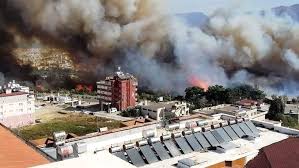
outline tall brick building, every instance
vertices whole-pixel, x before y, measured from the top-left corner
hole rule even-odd
[[[118,70],[113,76],[106,77],[106,79],[101,81],[97,82],[97,91],[102,110],[107,110],[110,108],[116,108],[120,111],[126,110],[126,109],[130,107],[134,107],[136,104],[137,89],[138,83],[136,78],[130,74],[126,73],[126,74],[121,71],[119,67]]]

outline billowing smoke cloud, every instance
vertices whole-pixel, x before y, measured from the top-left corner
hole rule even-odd
[[[20,13],[22,20],[28,29],[45,34],[47,38],[52,38],[64,43],[75,43],[72,45],[81,45],[80,48],[89,52],[89,54],[102,59],[109,59],[112,57],[111,53],[118,49],[137,47],[146,55],[153,57],[159,49],[167,34],[166,27],[166,21],[160,13],[156,5],[156,0],[91,0],[82,1],[78,0],[46,0],[48,1],[33,0],[29,2],[25,0],[11,0],[7,2],[21,12]]]
[[[83,70],[88,72],[80,76],[86,77],[89,73],[87,80],[93,74],[99,77],[113,70],[116,66],[121,65],[128,71],[137,75],[143,86],[147,86],[154,89],[183,92],[184,88],[190,85],[189,78],[198,78],[197,82],[202,80],[210,84],[221,84],[227,86],[236,82],[255,84],[272,91],[279,90],[285,93],[293,93],[299,83],[299,23],[287,17],[278,17],[271,13],[255,14],[251,13],[241,14],[230,13],[226,10],[220,10],[210,16],[205,26],[199,27],[192,27],[182,22],[174,16],[168,16],[163,13],[162,2],[158,0],[49,0],[42,1],[38,0],[5,0],[0,3],[0,29],[7,37],[11,44],[10,49],[16,46],[20,41],[38,39],[42,46],[50,46],[62,48],[68,51],[75,68],[76,72]],[[9,49],[5,53],[10,53]]]
[[[209,23],[203,28],[191,28],[184,25],[175,24],[175,28],[172,34],[175,47],[175,54],[178,58],[180,65],[187,68],[188,74],[195,74],[200,78],[212,84],[218,84],[229,85],[233,83],[245,83],[259,86],[267,90],[272,90],[281,91],[286,94],[299,94],[295,89],[294,85],[298,85],[298,67],[299,59],[298,55],[299,51],[298,42],[299,24],[295,21],[289,18],[285,18],[278,17],[271,13],[264,13],[264,15],[248,13],[244,14],[223,13],[219,12],[210,16]],[[286,83],[292,82],[292,86]]]

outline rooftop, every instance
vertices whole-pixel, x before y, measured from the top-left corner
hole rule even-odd
[[[21,168],[34,166],[49,163],[49,161],[39,153],[39,152],[28,145],[12,133],[7,129],[1,125],[0,126],[0,138],[1,136],[0,145],[0,167],[11,168]]]
[[[162,167],[167,168],[172,168],[174,164],[177,164],[179,160],[185,159],[188,158],[192,160],[196,160],[197,162],[202,163],[194,167],[206,167],[219,163],[219,162],[228,161],[240,158],[243,156],[251,155],[252,154],[257,153],[259,149],[265,146],[267,146],[273,143],[278,142],[287,138],[288,138],[288,135],[279,133],[265,129],[261,128],[259,128],[261,136],[257,138],[253,141],[249,141],[244,139],[238,139],[231,142],[235,144],[239,147],[230,150],[224,153],[220,153],[215,151],[203,152],[205,153],[199,152],[191,152],[191,153],[172,158],[166,160],[143,166],[145,168],[158,168]]]
[[[35,168],[72,168],[77,167],[80,165],[82,165],[82,167],[90,168],[109,167],[113,168],[115,167],[128,168],[132,168],[136,167],[134,166],[129,163],[122,160],[111,154],[107,151],[101,151],[95,154],[88,154],[84,156],[77,158],[72,159],[63,161],[64,162],[57,162],[45,165],[42,165],[34,167]]]
[[[286,134],[280,133],[263,128],[258,127],[260,136],[253,140],[249,140],[241,138],[232,141],[230,141],[238,147],[230,149],[224,153],[216,151],[196,152],[194,151],[187,154],[182,154],[178,156],[167,159],[142,166],[140,167],[147,168],[160,168],[162,167],[167,168],[171,168],[181,160],[185,159],[189,159],[199,164],[192,166],[197,168],[206,167],[225,161],[230,161],[238,159],[244,157],[249,156],[256,155],[260,149],[271,144],[281,141],[290,137]],[[54,163],[47,165],[38,166],[37,168],[49,168],[47,167],[64,168],[73,167],[79,164],[81,165],[85,165],[85,167],[96,167],[100,165],[103,167],[109,166],[114,167],[135,167],[135,166],[117,157],[110,153],[106,150],[93,154],[89,153],[81,156],[77,158]]]
[[[29,93],[21,92],[13,92],[8,94],[4,93],[2,93],[1,92],[0,97],[4,97],[15,96],[22,95],[26,95]]]
[[[142,108],[144,108],[152,110],[156,110],[160,108],[164,108],[165,107],[167,109],[172,108],[172,106],[173,106],[178,103],[180,103],[176,101],[173,101],[169,102],[162,102],[154,103],[156,102],[152,103],[148,104],[150,105],[142,106]]]
[[[287,139],[268,146],[261,149],[259,153],[254,159],[249,162],[248,161],[247,167],[250,168],[257,168],[270,167],[274,168],[289,167],[297,167],[299,164],[298,155],[299,157],[299,150],[298,152],[299,146],[299,138],[297,137],[292,137]]]
[[[214,124],[210,127],[206,127],[202,130],[203,126],[189,128],[183,121],[178,124],[180,128],[172,128],[167,129],[161,128],[156,123],[128,128],[115,132],[111,132],[91,137],[77,138],[70,141],[66,141],[66,145],[85,142],[87,150],[83,153],[81,153],[79,158],[71,159],[67,157],[65,161],[54,163],[52,167],[72,167],[77,164],[84,163],[90,167],[98,166],[99,162],[101,166],[111,165],[107,163],[107,159],[114,160],[113,154],[118,157],[114,164],[121,164],[114,167],[131,167],[138,166],[147,168],[151,167],[172,167],[183,160],[194,163],[193,168],[208,167],[222,162],[231,161],[242,159],[246,161],[243,165],[257,155],[260,149],[270,145],[284,140],[293,135],[299,135],[299,131],[290,129],[271,122],[264,121],[239,119],[230,122],[219,124]],[[55,148],[42,148],[47,154],[55,154]],[[151,131],[156,128],[156,133],[152,135],[151,132],[143,132],[146,131]],[[186,121],[191,121],[190,118],[186,118]],[[104,155],[99,158],[98,154]],[[52,166],[45,165],[46,168]],[[196,116],[201,118],[201,115]],[[53,155],[53,158],[57,157]],[[144,138],[151,137],[148,139]]]

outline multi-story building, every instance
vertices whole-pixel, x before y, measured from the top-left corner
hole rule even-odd
[[[135,107],[137,99],[136,100],[137,94],[137,89],[138,83],[136,78],[130,74],[126,73],[126,74],[121,71],[119,67],[118,70],[113,76],[106,77],[106,79],[101,81],[97,82],[97,88],[98,98],[100,102],[102,110],[107,110],[111,108],[116,108],[120,111],[126,110],[127,108],[131,107]]]
[[[168,102],[152,103],[148,105],[144,106],[141,106],[141,111],[144,116],[147,116],[158,121],[164,120],[162,119],[164,118],[168,118],[165,116],[169,116],[178,117],[185,116],[189,115],[189,108],[186,102],[182,102],[175,101],[171,102]]]
[[[0,123],[8,127],[14,128],[23,126],[31,124],[35,122],[34,118],[35,106],[34,101],[35,103],[34,97],[35,96],[31,95],[27,92],[29,89],[25,87],[22,87],[18,85],[13,83],[9,83],[3,90],[1,86],[0,93]]]

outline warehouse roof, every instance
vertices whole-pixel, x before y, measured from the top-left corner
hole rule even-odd
[[[49,163],[49,161],[39,153],[39,152],[28,145],[16,136],[6,128],[4,126],[0,125],[0,138],[1,136],[0,145],[0,167],[11,168],[21,168],[35,166],[42,164]]]

